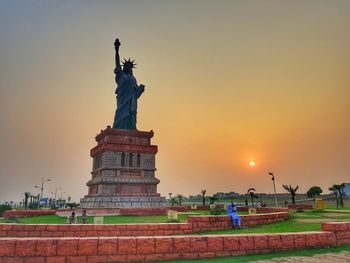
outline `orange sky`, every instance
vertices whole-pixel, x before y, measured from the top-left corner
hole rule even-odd
[[[350,182],[350,59],[350,1],[251,1],[65,1],[55,2],[33,1],[0,1],[0,119],[1,123],[0,144],[0,201],[22,199],[24,191],[39,192],[34,187],[44,177],[53,180],[44,187],[47,195],[58,186],[76,201],[88,192],[85,183],[89,180],[92,162],[88,151],[95,145],[94,136],[113,121],[115,107],[114,58],[113,42],[116,36],[121,40],[121,56],[135,58],[139,66],[134,73],[139,83],[144,83],[147,89],[139,100],[138,129],[155,131],[153,143],[158,145],[156,176],[161,180],[159,190],[164,196],[168,193],[197,194],[204,188],[210,194],[220,191],[246,192],[248,188],[255,187],[258,192],[272,192],[272,184],[267,172],[271,170],[276,174],[277,191],[282,192],[281,184],[299,184],[301,193],[316,184],[325,190],[333,183]],[[248,167],[249,160],[256,161],[256,167]]]

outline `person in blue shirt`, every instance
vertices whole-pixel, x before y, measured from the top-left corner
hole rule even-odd
[[[239,228],[241,227],[241,223],[240,216],[238,216],[237,212],[237,208],[235,203],[234,202],[230,202],[232,203],[227,207],[227,212],[231,219],[232,224],[232,228],[236,228],[235,227]]]

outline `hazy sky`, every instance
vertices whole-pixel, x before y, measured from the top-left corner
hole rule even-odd
[[[147,89],[139,100],[138,129],[155,131],[153,143],[159,146],[156,176],[161,180],[158,189],[164,196],[168,193],[197,194],[204,188],[210,194],[220,191],[246,192],[248,188],[255,187],[258,192],[272,192],[272,184],[267,172],[271,170],[276,174],[277,191],[282,192],[281,184],[299,184],[302,192],[316,184],[325,190],[333,183],[350,182],[350,1],[267,1],[165,1],[26,1],[0,0],[0,201],[21,199],[25,191],[38,193],[34,186],[39,184],[42,177],[51,179],[44,190],[48,194],[58,187],[77,200],[88,192],[85,183],[91,178],[92,161],[88,153],[95,144],[94,137],[102,129],[112,124],[116,105],[114,91],[114,39],[119,36],[121,43],[121,56],[135,58],[139,66],[134,72],[139,83],[144,83]],[[252,159],[256,162],[255,168],[247,165]]]

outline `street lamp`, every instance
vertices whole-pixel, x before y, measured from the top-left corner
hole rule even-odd
[[[54,194],[55,198],[56,201],[57,195],[58,190],[62,190],[61,189],[60,187],[56,187]]]
[[[275,206],[278,207],[277,197],[276,193],[275,182],[275,178],[273,173],[272,172],[268,172],[270,173],[268,174],[272,176],[271,180],[273,181],[274,192],[275,198]]]
[[[61,192],[61,198],[59,199],[63,200],[64,196],[65,193],[66,195],[66,192],[62,191]]]
[[[34,187],[36,188],[40,188],[40,193],[41,199],[43,196],[44,184],[47,182],[51,181],[51,179],[46,179],[46,180],[43,178],[42,177],[41,187],[37,186]]]
[[[251,197],[252,207],[254,207],[254,198],[258,197],[255,195],[255,190],[256,192],[255,188],[249,188],[247,192],[247,194]]]

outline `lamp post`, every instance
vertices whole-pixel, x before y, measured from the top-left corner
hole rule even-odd
[[[60,190],[62,189],[60,187],[56,187],[54,195],[56,201],[57,197],[57,193],[59,189]]]
[[[258,197],[255,195],[255,190],[256,192],[255,188],[249,188],[247,192],[247,194],[251,197],[252,207],[254,207],[254,197]]]
[[[43,196],[44,184],[47,182],[51,181],[51,179],[46,179],[46,180],[43,178],[42,177],[41,187],[37,186],[35,186],[35,188],[39,188],[40,190],[40,196],[42,199]]]
[[[278,207],[277,197],[276,193],[275,182],[275,178],[273,173],[272,172],[268,172],[270,173],[268,174],[272,176],[271,180],[273,181],[274,192],[275,198],[275,206]]]

